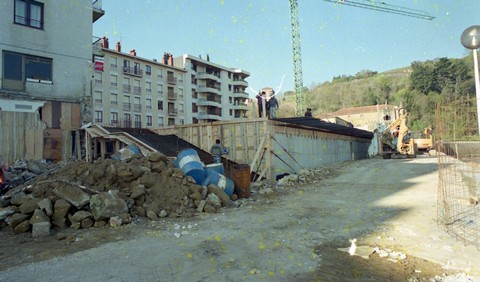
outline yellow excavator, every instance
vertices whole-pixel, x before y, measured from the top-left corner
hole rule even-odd
[[[382,133],[380,140],[380,144],[379,148],[380,154],[384,159],[390,159],[394,155],[403,155],[412,158],[416,157],[417,150],[413,138],[410,138],[409,128],[407,126],[407,120],[408,114],[405,109],[400,109],[398,113],[399,113],[399,117],[386,128]]]

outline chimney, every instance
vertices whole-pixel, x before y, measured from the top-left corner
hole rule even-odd
[[[167,54],[168,53],[164,52],[161,63],[163,64],[167,64]]]
[[[208,53],[206,56],[207,61],[210,61],[210,58]]]
[[[115,49],[117,52],[121,52],[121,46],[120,42],[117,42],[116,45]]]
[[[173,66],[173,55],[172,54],[168,54],[168,65]]]
[[[130,50],[130,55],[135,56],[136,56],[136,52],[135,49],[131,49],[133,50]]]
[[[109,47],[109,45],[108,38],[104,36],[103,38],[102,36],[101,43],[102,48],[104,48],[108,49]]]

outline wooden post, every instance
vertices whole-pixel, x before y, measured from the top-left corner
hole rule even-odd
[[[100,141],[100,147],[101,159],[105,159],[106,149],[106,142],[104,138],[101,138]]]
[[[80,130],[76,130],[75,139],[76,148],[77,158],[79,160],[81,160],[82,156],[81,158],[81,137]]]

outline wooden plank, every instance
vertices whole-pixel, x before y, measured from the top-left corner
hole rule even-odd
[[[261,140],[257,150],[253,159],[250,165],[250,173],[252,172],[253,168],[257,161],[260,154],[263,150],[265,141],[266,141],[267,137],[267,135],[264,135],[264,136]]]

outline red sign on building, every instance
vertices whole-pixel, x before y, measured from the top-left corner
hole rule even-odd
[[[102,71],[103,73],[104,69],[104,61],[103,57],[101,57],[95,56],[94,63],[94,69],[97,71]]]

